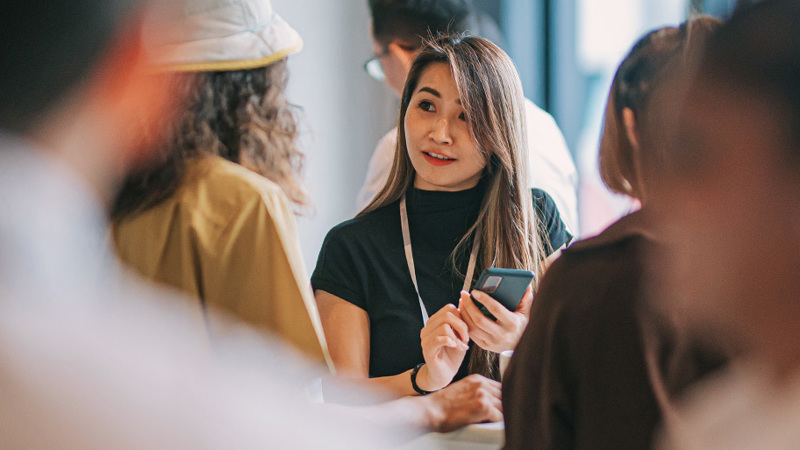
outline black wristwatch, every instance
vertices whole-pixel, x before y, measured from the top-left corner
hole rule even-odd
[[[416,379],[419,371],[421,367],[425,365],[424,362],[417,365],[412,371],[410,376],[412,388],[421,395],[428,395],[434,391],[427,391],[420,388],[417,383]]]

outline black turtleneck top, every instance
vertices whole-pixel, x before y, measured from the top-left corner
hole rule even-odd
[[[369,373],[371,377],[397,375],[424,361],[419,334],[423,326],[421,311],[405,257],[398,201],[333,227],[324,240],[311,281],[314,290],[322,290],[339,297],[363,309],[368,313],[370,324],[370,356]],[[430,316],[448,303],[457,304],[464,280],[454,269],[451,256],[457,244],[477,218],[484,189],[482,182],[474,188],[456,192],[426,191],[411,188],[406,197],[415,268],[421,296]],[[543,225],[552,248],[557,250],[571,239],[551,197],[541,190],[531,189],[536,212]],[[471,246],[467,247],[456,259],[460,274],[466,273]],[[455,380],[467,375],[468,354]],[[475,273],[473,282],[481,274]]]

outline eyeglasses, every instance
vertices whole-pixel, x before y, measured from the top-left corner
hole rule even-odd
[[[381,59],[389,53],[389,49],[387,48],[381,53],[372,57],[364,63],[364,68],[367,73],[374,79],[378,81],[385,81],[386,77],[382,66]]]

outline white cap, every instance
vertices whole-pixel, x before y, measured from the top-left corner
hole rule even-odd
[[[301,50],[303,42],[299,34],[273,11],[270,0],[181,0],[165,2],[170,5],[168,9],[158,8],[151,10],[149,20],[145,20],[144,43],[159,71],[220,71],[243,70],[266,66]]]

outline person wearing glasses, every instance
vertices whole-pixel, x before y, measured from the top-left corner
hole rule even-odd
[[[468,0],[369,0],[371,15],[371,37],[375,55],[364,65],[367,71],[373,78],[385,82],[398,97],[402,91],[411,64],[422,45],[423,38],[445,32],[458,33],[466,31],[489,38],[498,33],[492,21],[472,10]],[[529,187],[539,188],[551,195],[564,221],[573,235],[580,233],[577,206],[577,191],[578,177],[576,169],[563,135],[551,115],[541,109],[525,98],[525,110],[530,164],[529,171]],[[388,179],[397,141],[397,128],[393,128],[380,140],[370,160],[366,177],[357,198],[357,206],[360,211],[374,198]]]
[[[160,79],[178,93],[174,113],[158,122],[165,136],[152,145],[153,160],[128,172],[112,207],[112,237],[118,257],[137,273],[187,294],[186,319],[220,345],[240,331],[226,317],[250,326],[255,331],[273,335],[314,361],[327,361],[326,342],[304,268],[293,212],[309,204],[298,169],[302,156],[296,144],[296,120],[285,91],[289,75],[286,57],[302,49],[302,37],[263,0],[181,0],[179,8],[162,17],[177,32],[152,44]],[[428,396],[383,403],[375,407],[334,409],[366,419],[365,432],[374,424],[417,433],[430,430],[444,432],[472,423],[499,419],[499,386],[492,381],[473,377]],[[325,400],[364,401],[363,395],[348,388],[339,390],[337,378],[325,378]],[[285,373],[293,369],[273,363]],[[339,448],[336,440],[324,448]],[[298,445],[291,448],[322,448]]]

